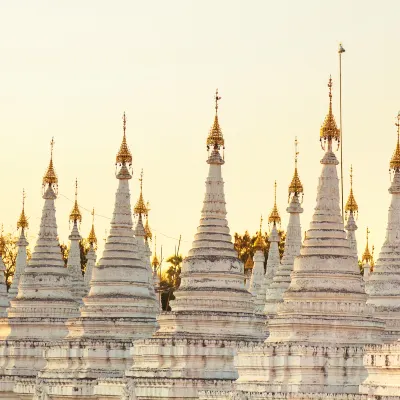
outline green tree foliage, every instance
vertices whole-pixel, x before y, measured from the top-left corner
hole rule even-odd
[[[167,270],[163,275],[161,284],[164,289],[162,293],[166,293],[162,297],[162,302],[163,310],[170,311],[171,309],[169,304],[171,300],[175,300],[174,291],[179,288],[181,281],[180,275],[181,273],[181,267],[183,259],[182,255],[176,251],[175,254],[167,258],[166,260],[169,264]]]
[[[7,290],[10,288],[15,271],[16,266],[16,262],[18,250],[17,244],[18,238],[10,233],[3,235],[5,240],[5,246],[3,256],[3,261],[6,267],[5,276],[7,286]],[[31,252],[29,248],[27,248],[27,260],[31,259]]]
[[[238,256],[244,264],[246,262],[249,256],[252,258],[255,252],[254,245],[257,237],[257,233],[252,236],[251,237],[247,229],[243,235],[236,233],[234,235],[234,247],[238,254]],[[279,248],[280,258],[282,258],[285,244],[286,234],[283,230],[278,230],[280,237]],[[266,247],[264,251],[265,260],[267,261],[270,244],[268,241],[268,233],[264,232],[263,236],[266,243]]]

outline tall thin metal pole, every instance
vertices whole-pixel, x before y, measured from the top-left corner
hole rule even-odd
[[[345,51],[340,42],[338,53],[339,53],[339,71],[340,75],[339,88],[339,98],[340,106],[339,104],[340,112],[340,136],[341,140],[340,153],[341,175],[341,196],[342,216],[342,220],[344,224],[344,196],[343,173],[343,136],[342,113],[342,53]]]

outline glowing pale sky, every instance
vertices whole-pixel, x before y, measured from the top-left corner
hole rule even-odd
[[[360,254],[365,247],[365,228],[369,224],[372,242],[379,249],[384,239],[389,201],[389,161],[396,144],[395,117],[400,107],[399,50],[400,27],[398,20],[400,5],[399,1],[266,1],[203,0],[135,1],[16,1],[0,3],[1,67],[0,113],[2,190],[0,217],[7,231],[14,231],[21,207],[22,187],[27,191],[26,211],[30,218],[29,240],[32,246],[37,235],[43,202],[41,198],[41,180],[49,161],[49,143],[53,135],[56,143],[54,161],[59,180],[60,195],[56,205],[60,239],[66,243],[69,233],[68,216],[73,204],[63,196],[73,199],[75,176],[79,179],[79,204],[88,209],[95,207],[98,214],[111,217],[117,181],[114,176],[114,164],[122,133],[122,113],[126,110],[128,142],[134,157],[134,178],[131,182],[133,205],[138,196],[140,168],[144,168],[144,196],[151,204],[150,222],[166,257],[173,252],[177,237],[182,233],[182,250],[186,255],[199,220],[207,171],[205,141],[214,116],[213,95],[217,86],[221,94],[220,121],[226,141],[224,174],[229,224],[232,231],[257,230],[260,214],[269,214],[273,201],[273,180],[278,180],[278,206],[286,226],[287,187],[293,173],[294,136],[299,140],[299,173],[305,188],[303,230],[307,229],[313,211],[322,154],[319,142],[319,128],[328,109],[327,82],[330,73],[334,80],[334,111],[338,122],[338,42],[343,41],[346,52],[343,56],[343,112],[345,192],[348,196],[348,172],[351,162],[354,167],[354,192],[360,208],[358,239]],[[96,231],[101,240],[109,224],[109,219],[96,217]],[[83,209],[82,236],[89,235],[91,214]]]

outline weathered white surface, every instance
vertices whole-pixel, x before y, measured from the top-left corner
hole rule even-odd
[[[265,393],[274,392],[275,399],[292,398],[288,393],[316,394],[315,398],[325,398],[321,393],[342,394],[358,394],[358,387],[367,375],[362,362],[364,344],[378,343],[383,329],[383,324],[372,317],[372,309],[366,305],[366,296],[356,259],[351,250],[344,230],[339,205],[339,188],[336,167],[338,163],[329,143],[328,149],[322,160],[322,172],[319,180],[317,203],[313,217],[299,256],[295,258],[291,282],[288,289],[283,296],[284,302],[278,305],[276,318],[269,320],[270,335],[263,345],[245,344],[240,350],[236,363],[239,373],[239,378],[236,384],[238,395],[259,392]]]
[[[386,237],[373,272],[370,276],[366,285],[366,290],[369,296],[368,303],[374,306],[376,315],[385,320],[386,324],[384,342],[392,342],[400,339],[400,172],[396,171],[389,191],[391,194],[391,203],[389,208],[387,229],[386,230]]]
[[[95,268],[97,257],[95,249],[93,243],[90,243],[90,248],[87,254],[87,263],[84,278],[84,282],[86,287],[87,293],[90,289],[90,284],[92,276],[93,270]]]
[[[9,305],[9,302],[7,292],[7,287],[4,274],[6,270],[6,269],[1,253],[0,256],[0,318],[3,318],[7,316],[7,309]]]
[[[177,399],[196,399],[198,390],[214,387],[220,387],[225,390],[229,389],[237,374],[233,364],[233,359],[238,341],[260,340],[264,336],[263,327],[263,318],[254,314],[254,305],[251,294],[244,287],[243,263],[238,259],[232,242],[226,217],[224,189],[221,173],[221,166],[224,162],[218,149],[214,147],[208,159],[209,173],[206,182],[206,192],[199,226],[187,258],[183,261],[180,288],[175,293],[176,298],[171,305],[173,311],[161,314],[159,318],[160,328],[153,338],[137,341],[133,350],[134,365],[127,371],[126,376],[133,379],[138,399],[172,398]]]
[[[255,306],[255,312],[262,312],[264,307],[264,300],[262,294],[265,276],[264,269],[264,265],[265,259],[263,250],[256,250],[253,258],[254,264],[250,281],[249,292],[254,296]]]
[[[98,378],[122,378],[129,361],[129,351],[135,339],[151,336],[157,326],[154,299],[149,291],[149,273],[142,260],[133,230],[129,184],[131,175],[125,162],[118,166],[118,187],[115,197],[115,203],[111,226],[102,257],[93,268],[89,294],[84,299],[80,317],[68,321],[69,336],[45,351],[47,366],[38,374],[44,390],[49,396],[57,398],[80,399],[85,395],[97,399],[94,391]]]
[[[79,243],[82,238],[78,230],[78,225],[76,219],[73,223],[73,227],[71,233],[69,237],[70,243],[70,247],[67,264],[67,269],[71,276],[72,288],[72,293],[75,300],[80,304],[82,303],[82,299],[85,295],[87,291],[85,286],[81,268],[80,248]]]
[[[270,316],[274,316],[277,311],[277,305],[283,301],[283,294],[289,286],[295,257],[299,255],[300,253],[302,234],[301,235],[300,215],[303,211],[297,195],[291,196],[291,200],[287,211],[290,215],[286,234],[285,249],[282,259],[273,277],[273,280],[266,290],[266,296],[264,313]]]
[[[347,239],[349,242],[350,249],[352,250],[354,257],[358,257],[357,243],[356,236],[355,232],[358,228],[355,221],[354,217],[354,213],[350,210],[349,214],[345,228],[347,232]]]
[[[27,263],[27,250],[28,242],[25,236],[25,231],[22,227],[19,238],[17,242],[18,249],[16,261],[16,265],[15,272],[12,283],[9,289],[8,294],[9,300],[14,299],[17,295],[18,291],[18,287],[21,275],[22,275],[26,267]]]
[[[66,325],[67,318],[78,316],[78,305],[73,298],[71,292],[71,278],[63,262],[57,236],[57,229],[54,200],[56,196],[52,186],[47,185],[43,196],[45,200],[38,238],[32,257],[20,278],[17,297],[11,301],[11,305],[8,311],[10,333],[6,341],[1,344],[1,353],[7,357],[0,383],[0,391],[11,391],[15,377],[14,391],[22,395],[32,393],[32,386],[38,372],[44,365],[43,350],[53,342],[66,336],[68,332]]]

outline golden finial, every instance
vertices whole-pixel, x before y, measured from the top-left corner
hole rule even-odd
[[[257,233],[257,237],[254,244],[254,247],[256,251],[258,250],[262,251],[266,248],[266,244],[264,239],[262,235],[262,228],[263,218],[261,214],[260,224],[260,228],[258,232]]]
[[[117,154],[116,159],[116,163],[119,164],[126,164],[131,165],[132,163],[132,155],[128,147],[126,139],[126,116],[124,111],[123,118],[123,139],[118,153]]]
[[[82,216],[80,211],[79,208],[77,200],[78,188],[78,183],[76,178],[75,187],[75,200],[74,205],[69,217],[70,221],[75,222],[81,222],[82,220]]]
[[[268,218],[269,223],[276,224],[280,224],[281,222],[281,220],[278,209],[277,210],[276,198],[276,194],[277,184],[275,180],[274,187],[274,205],[272,210],[269,216],[269,220]]]
[[[254,266],[254,262],[251,256],[251,254],[249,254],[247,259],[245,263],[244,269],[247,270],[252,269]]]
[[[331,76],[328,83],[329,93],[329,110],[327,116],[326,116],[323,124],[320,129],[320,140],[322,146],[322,140],[327,141],[330,147],[332,140],[336,140],[339,144],[340,140],[340,131],[337,127],[333,114],[332,109],[332,80]]]
[[[140,179],[139,177],[140,185],[140,195],[138,200],[134,208],[134,213],[137,215],[147,215],[147,209],[145,203],[143,199],[142,188],[143,190],[143,168],[141,171]]]
[[[218,89],[216,89],[216,92],[214,97],[215,101],[215,116],[213,125],[211,129],[210,130],[207,140],[207,149],[210,149],[210,147],[214,149],[219,150],[221,146],[222,147],[224,148],[224,139],[222,133],[222,131],[219,124],[218,115],[218,109],[219,105],[218,102],[221,98],[218,93]]]
[[[362,256],[362,262],[369,263],[370,263],[372,258],[369,248],[369,234],[370,232],[367,226],[366,233],[366,247],[364,252]]]
[[[28,220],[25,214],[24,206],[25,204],[25,199],[26,197],[24,189],[23,190],[23,195],[22,206],[22,210],[21,214],[17,223],[17,229],[21,228],[23,229],[27,229],[28,227]]]
[[[3,233],[4,232],[3,225],[2,223],[0,233],[0,257],[2,257],[4,253],[6,243],[5,240]]]
[[[353,169],[351,164],[350,173],[350,191],[348,199],[346,203],[345,208],[346,218],[347,216],[347,214],[351,212],[356,213],[358,212],[358,206],[353,193]]]
[[[150,205],[148,201],[146,204],[147,214],[145,226],[144,228],[145,232],[145,240],[152,240],[152,233],[149,224],[149,217]]]
[[[154,251],[154,255],[152,259],[152,265],[154,269],[157,269],[160,265],[159,259],[158,259],[156,251],[157,248],[156,243],[156,237],[155,235]]]
[[[88,237],[88,242],[93,246],[97,244],[97,239],[94,228],[94,220],[95,212],[94,207],[91,214],[92,216],[92,227]]]
[[[298,167],[297,169],[298,163],[298,153],[299,155],[298,148],[298,141],[296,136],[295,141],[295,168],[293,177],[291,183],[289,187],[289,200],[291,194],[296,195],[303,194],[303,186],[300,180],[298,173]]]
[[[51,156],[49,165],[47,170],[43,178],[43,187],[47,184],[52,185],[57,185],[58,183],[58,179],[54,169],[53,162],[53,151],[55,142],[54,141],[54,137],[53,137],[50,143],[51,147]]]
[[[400,133],[400,112],[399,110],[397,117],[397,123],[396,121],[395,125],[397,128],[397,141],[396,148],[391,159],[390,164],[390,170],[396,171],[400,171],[400,137],[399,139]]]

